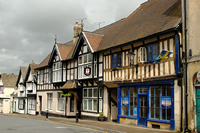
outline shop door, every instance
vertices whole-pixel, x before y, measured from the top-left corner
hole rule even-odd
[[[139,116],[138,125],[140,126],[147,127],[147,96],[139,96],[139,102],[140,100],[139,109]]]
[[[200,132],[200,88],[196,88],[196,120],[197,128],[197,132]]]

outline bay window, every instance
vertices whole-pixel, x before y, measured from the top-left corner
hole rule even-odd
[[[93,56],[93,54],[89,53],[91,54],[88,54],[82,55],[78,57],[78,78],[92,78],[93,66],[94,65],[94,76],[95,78],[97,75],[97,61],[96,56]],[[93,64],[92,65],[93,58],[94,57],[94,64]]]
[[[53,63],[53,82],[61,82],[62,76],[62,62],[57,62]]]

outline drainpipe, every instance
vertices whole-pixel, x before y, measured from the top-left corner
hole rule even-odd
[[[183,1],[184,3],[183,2],[184,6],[184,36],[185,40],[184,38],[185,46],[185,61],[184,66],[185,64],[185,69],[184,73],[185,72],[184,76],[185,80],[185,125],[186,123],[185,128],[185,132],[188,132],[189,131],[188,126],[188,114],[187,116],[188,112],[188,108],[187,104],[188,102],[186,101],[188,101],[187,86],[187,62],[188,64],[187,59],[187,31],[186,27],[187,29],[186,22],[186,0]]]

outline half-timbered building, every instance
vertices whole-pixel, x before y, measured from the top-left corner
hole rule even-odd
[[[180,30],[181,18],[181,0],[172,0],[166,1],[152,0],[143,4],[127,18],[112,25],[93,32],[104,37],[99,43],[97,53],[103,53],[103,83],[108,93],[108,105],[106,114],[109,120],[117,119],[117,123],[122,123],[148,127],[176,130],[180,130],[180,107],[181,109],[180,100],[180,90],[181,88],[178,83],[179,74],[180,56],[181,39],[182,35]],[[173,53],[166,58],[160,55],[163,50]],[[156,63],[154,62],[159,55],[161,59]]]
[[[25,106],[26,101],[27,103],[26,98],[26,84],[25,79],[27,71],[28,68],[26,67],[20,67],[18,78],[16,83],[16,87],[18,88],[17,98],[14,98],[14,103],[16,103],[15,106],[16,106],[16,110],[14,112],[23,114],[27,114],[27,106]]]

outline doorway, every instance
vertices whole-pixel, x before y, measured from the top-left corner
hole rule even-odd
[[[197,132],[200,132],[200,87],[197,87],[196,90],[196,123],[197,125],[196,124]]]
[[[42,96],[39,96],[39,102],[40,104],[39,109],[39,113],[41,116],[42,106]]]
[[[146,95],[143,95],[139,96],[139,114],[138,125],[140,126],[147,127],[147,96]]]

